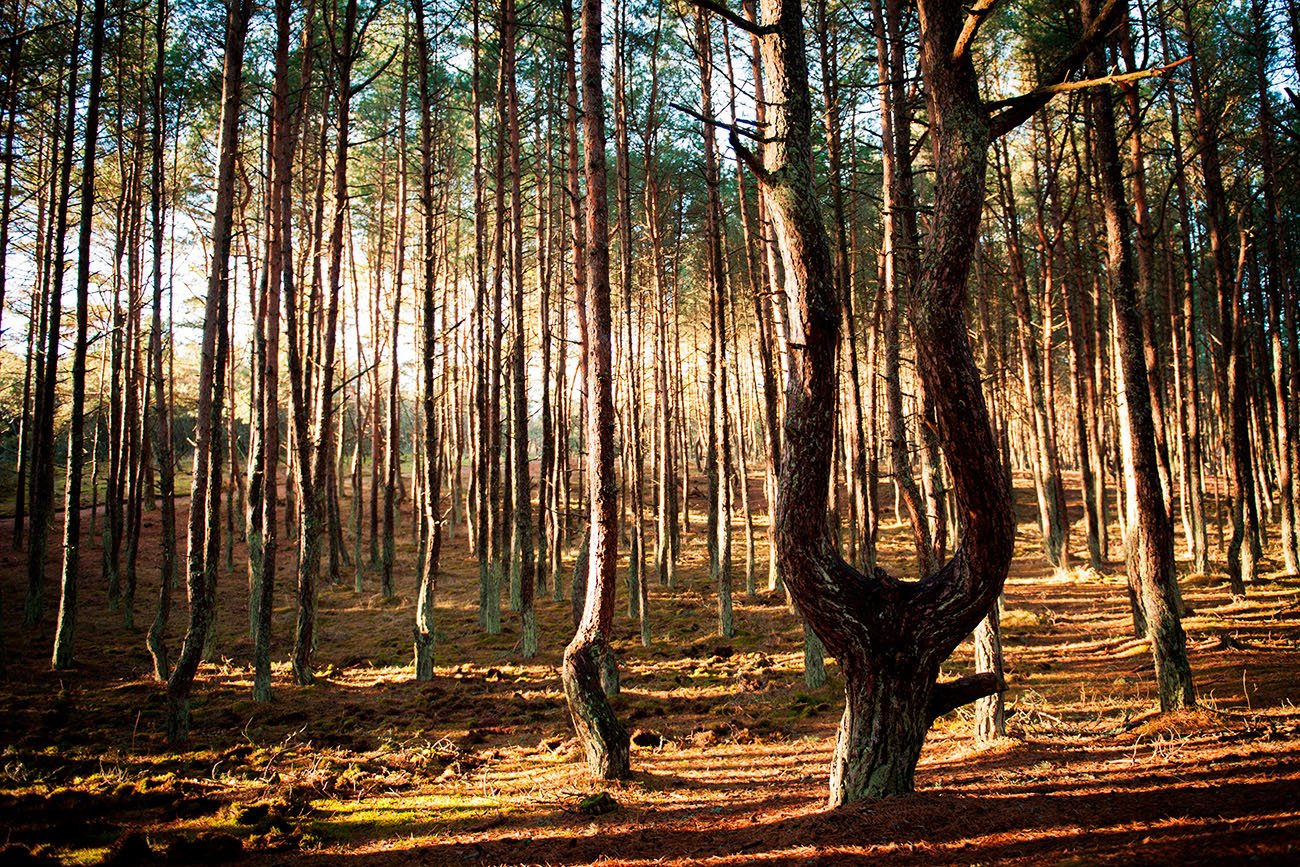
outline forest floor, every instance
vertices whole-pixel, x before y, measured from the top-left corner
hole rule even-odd
[[[1004,594],[1009,738],[977,749],[969,708],[940,719],[930,732],[913,794],[829,811],[825,807],[829,757],[843,697],[835,663],[823,688],[804,687],[801,632],[778,593],[745,597],[743,527],[736,528],[736,637],[718,638],[714,597],[695,522],[674,589],[650,587],[653,645],[643,649],[621,585],[616,633],[623,688],[613,705],[633,735],[632,779],[594,787],[588,780],[565,710],[557,668],[571,629],[569,602],[539,593],[541,654],[529,662],[518,658],[518,618],[505,613],[502,635],[485,636],[477,623],[477,562],[466,554],[463,531],[445,542],[437,611],[438,665],[433,682],[415,683],[410,669],[415,559],[405,524],[399,542],[399,597],[387,603],[378,595],[376,571],[365,572],[365,594],[351,591],[352,571],[321,593],[317,683],[293,686],[286,662],[276,662],[274,702],[253,704],[242,547],[235,547],[236,570],[221,573],[218,659],[199,670],[190,742],[179,753],[164,740],[164,703],[143,642],[157,594],[158,512],[145,515],[135,632],[107,607],[97,539],[85,549],[74,670],[55,673],[48,667],[57,591],[50,581],[44,622],[23,628],[24,555],[6,550],[0,557],[0,587],[9,679],[0,682],[0,863],[117,863],[255,861],[259,863],[454,864],[846,863],[868,859],[881,864],[1300,863],[1300,576],[1278,574],[1272,560],[1245,600],[1232,601],[1220,576],[1183,576],[1190,654],[1202,708],[1170,716],[1156,715],[1149,648],[1133,637],[1121,564],[1054,573],[1040,557],[1031,493],[1020,479],[1018,555]],[[275,601],[275,658],[287,661],[294,612],[286,554]],[[910,571],[906,533],[885,521],[881,563],[904,575]],[[167,639],[174,657],[186,617],[181,590]],[[946,666],[949,674],[971,669],[969,645]],[[765,580],[765,545],[759,532],[759,563]],[[615,803],[585,800],[606,790]]]

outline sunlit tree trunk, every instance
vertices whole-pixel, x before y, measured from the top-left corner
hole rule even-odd
[[[706,187],[705,220],[705,254],[709,288],[709,346],[705,422],[707,442],[706,473],[709,499],[708,526],[711,577],[717,591],[718,635],[728,637],[734,634],[731,591],[732,583],[730,548],[730,507],[729,484],[730,450],[727,408],[725,282],[722,215],[711,90],[713,59],[711,30],[706,13],[699,12],[695,22],[696,50],[701,79],[701,99],[704,139],[704,175]]]
[[[1257,109],[1259,148],[1262,175],[1264,247],[1268,278],[1268,300],[1267,307],[1269,344],[1275,412],[1274,434],[1276,438],[1281,548],[1285,569],[1292,575],[1300,571],[1300,538],[1298,534],[1292,459],[1296,409],[1288,375],[1288,356],[1284,348],[1282,309],[1286,304],[1289,269],[1285,267],[1281,236],[1284,217],[1277,202],[1279,186],[1274,138],[1276,126],[1270,86],[1268,63],[1273,34],[1266,20],[1267,14],[1263,0],[1251,0],[1251,15],[1255,38],[1254,75],[1259,104]],[[1289,307],[1288,321],[1296,316],[1295,307]]]
[[[1109,90],[1098,90],[1089,95],[1092,140],[1100,175],[1098,182],[1105,222],[1108,271],[1118,350],[1120,444],[1125,470],[1128,522],[1125,544],[1128,567],[1137,579],[1141,604],[1154,659],[1157,687],[1162,711],[1195,706],[1195,694],[1180,620],[1172,525],[1161,489],[1152,401],[1146,380],[1147,358],[1132,257],[1129,220],[1113,105]],[[1086,69],[1092,78],[1104,77],[1106,65],[1101,47],[1090,55]],[[1097,14],[1094,0],[1083,0],[1081,7],[1085,24],[1095,24]]]
[[[645,569],[644,496],[644,462],[641,429],[641,357],[633,315],[634,304],[631,194],[628,105],[629,96],[625,70],[629,57],[625,38],[627,9],[624,1],[616,5],[614,69],[613,73],[616,170],[616,198],[618,218],[620,288],[622,292],[626,347],[624,388],[627,402],[623,440],[630,470],[624,485],[630,500],[630,546],[628,566],[628,588],[629,616],[639,622],[643,646],[650,644],[650,627]]]
[[[601,0],[584,0],[581,17],[582,85],[587,192],[586,205],[588,326],[584,343],[586,366],[589,498],[591,510],[590,563],[582,617],[563,657],[562,680],[571,718],[586,756],[589,774],[596,779],[622,779],[629,774],[629,736],[615,716],[601,683],[613,617],[617,540],[617,483],[614,464],[611,330],[604,108],[601,62]]]
[[[1028,283],[1021,243],[1020,228],[1008,157],[1004,144],[999,150],[999,186],[1007,243],[1011,294],[1019,328],[1017,332],[1021,353],[1022,382],[1031,417],[1032,464],[1038,500],[1044,553],[1051,566],[1065,568],[1068,564],[1068,529],[1060,464],[1050,417],[1050,403],[1046,393],[1045,381],[1050,375],[1049,367],[1036,341]],[[1039,328],[1050,329],[1050,322],[1040,321]]]
[[[1227,435],[1224,440],[1232,482],[1230,509],[1232,533],[1227,552],[1227,567],[1231,593],[1235,596],[1245,595],[1245,582],[1255,580],[1257,567],[1250,539],[1257,519],[1251,494],[1252,466],[1249,432],[1248,373],[1243,352],[1243,331],[1241,295],[1233,271],[1228,210],[1222,174],[1219,127],[1213,108],[1207,104],[1204,81],[1200,72],[1190,4],[1184,0],[1182,7],[1187,49],[1191,58],[1189,65],[1205,206],[1202,217],[1208,237],[1219,312],[1218,357],[1220,401],[1227,413],[1224,418]]]

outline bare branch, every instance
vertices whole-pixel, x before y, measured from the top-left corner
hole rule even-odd
[[[1127,0],[1107,0],[1105,5],[1094,18],[1078,41],[1060,61],[1052,72],[1043,78],[1039,88],[1019,97],[990,120],[990,134],[992,139],[996,139],[1016,128],[1050,101],[1055,94],[1047,89],[1065,81],[1100,42],[1110,34],[1118,19],[1122,18],[1127,9]]]
[[[692,0],[693,4],[702,9],[715,13],[740,29],[754,36],[761,37],[776,33],[776,27],[769,25],[765,26],[759,25],[742,15],[738,15],[719,3],[713,2],[713,0]]]
[[[773,140],[758,135],[743,128],[742,123],[757,127],[757,123],[743,121],[737,118],[735,123],[727,123],[712,117],[706,117],[688,106],[676,102],[667,104],[669,107],[681,112],[705,124],[709,124],[732,133],[736,133],[759,143],[767,143]]]
[[[771,176],[760,158],[755,154],[741,141],[737,132],[734,128],[729,130],[729,142],[734,151],[756,177],[762,186],[770,186]]]
[[[1000,0],[976,0],[968,9],[968,14],[952,52],[952,61],[958,61],[968,52],[977,34],[979,28],[985,19],[991,15]]]
[[[1002,129],[999,125],[999,119],[1018,111],[1022,106],[1033,105],[1035,111],[1057,94],[1112,85],[1126,85],[1149,77],[1164,76],[1191,59],[1187,56],[1168,64],[1127,73],[1109,75],[1097,78],[1074,81],[1066,81],[1044,86],[1012,98],[986,103],[986,109],[992,112],[999,112],[992,119],[993,138],[999,137],[1012,129],[1014,125]]]

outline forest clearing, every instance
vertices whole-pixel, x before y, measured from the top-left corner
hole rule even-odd
[[[0,0],[0,863],[719,863],[1298,863],[1300,858],[1300,268],[1300,1],[1286,0],[304,0]]]
[[[658,619],[652,648],[641,647],[637,625],[620,610],[613,633],[623,678],[615,706],[632,731],[634,774],[627,781],[592,787],[565,711],[558,670],[569,604],[539,598],[540,655],[520,662],[518,619],[506,615],[501,635],[487,636],[476,628],[476,565],[459,552],[445,557],[438,609],[438,664],[431,682],[415,682],[409,662],[414,585],[406,581],[394,600],[336,585],[321,593],[320,677],[311,687],[292,686],[287,665],[276,665],[277,700],[265,707],[248,700],[253,668],[240,583],[244,571],[222,575],[219,658],[199,673],[192,742],[179,754],[167,744],[164,705],[143,643],[100,604],[89,607],[86,629],[97,638],[65,674],[47,669],[48,629],[11,649],[10,678],[0,704],[5,750],[0,800],[8,842],[69,863],[150,863],[142,845],[168,864],[254,860],[258,863],[456,864],[840,863],[857,857],[884,864],[1294,863],[1300,848],[1300,683],[1294,665],[1300,642],[1300,577],[1272,574],[1242,602],[1227,596],[1221,575],[1185,581],[1188,637],[1204,707],[1165,718],[1152,712],[1149,648],[1131,636],[1122,575],[1083,568],[1059,574],[1027,551],[1013,563],[1003,614],[1009,737],[977,747],[970,712],[943,717],[928,738],[915,794],[826,814],[824,787],[843,683],[832,663],[822,688],[806,687],[798,624],[775,593],[737,599],[735,638],[713,635],[706,553],[693,545],[684,554],[679,588],[650,588]],[[293,595],[277,597],[274,653],[288,656]],[[909,540],[896,524],[882,537],[882,558],[902,564]],[[1032,506],[1022,486],[1020,548],[1033,548]],[[607,791],[618,805],[610,813],[586,812],[583,799]],[[414,549],[399,545],[400,572],[412,575]],[[949,664],[958,673],[972,663],[968,642]],[[9,553],[2,574],[13,577],[18,562]],[[17,583],[6,577],[4,599],[14,600]]]

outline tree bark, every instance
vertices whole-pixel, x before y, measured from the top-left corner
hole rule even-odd
[[[609,641],[613,615],[617,540],[617,483],[614,464],[611,330],[604,110],[601,65],[601,0],[584,0],[581,19],[582,79],[587,196],[586,203],[588,326],[584,350],[587,361],[587,427],[589,443],[589,498],[591,506],[590,565],[583,612],[577,631],[563,653],[562,679],[571,719],[586,755],[588,770],[593,779],[620,779],[629,775],[629,736],[616,717],[601,686],[601,671],[610,652]]]
[[[188,529],[187,589],[190,606],[189,624],[176,665],[168,681],[168,738],[173,742],[186,739],[189,728],[189,696],[215,610],[215,599],[221,487],[221,430],[227,348],[227,302],[241,96],[243,81],[244,50],[253,0],[231,0],[227,13],[216,202],[212,235],[213,249],[206,302],[196,424],[196,445]]]
[[[1195,695],[1180,618],[1171,520],[1165,506],[1157,459],[1153,408],[1146,379],[1147,359],[1129,237],[1130,229],[1111,93],[1104,90],[1090,94],[1092,140],[1100,173],[1099,184],[1106,229],[1108,269],[1118,348],[1120,439],[1125,471],[1128,522],[1125,546],[1130,573],[1136,573],[1143,612],[1154,659],[1157,687],[1162,710],[1194,707]],[[1099,47],[1088,60],[1088,73],[1099,78],[1107,67]],[[1086,24],[1096,16],[1094,0],[1083,0],[1081,7]],[[1119,19],[1127,27],[1126,16]]]
[[[166,47],[169,13],[168,0],[159,0],[154,23],[155,51],[152,87],[152,158],[150,195],[152,247],[152,316],[149,343],[150,375],[153,392],[151,429],[159,492],[162,504],[160,517],[161,533],[159,605],[146,638],[153,664],[155,679],[165,683],[171,670],[164,636],[170,616],[172,587],[175,581],[175,505],[173,445],[162,360],[162,273],[165,208],[163,166],[164,154],[166,82],[165,69]]]
[[[434,174],[434,140],[433,95],[430,89],[430,46],[423,0],[415,2],[418,90],[420,105],[420,198],[423,211],[422,230],[421,328],[423,373],[421,385],[423,462],[424,514],[429,527],[419,578],[414,645],[416,680],[432,680],[434,661],[434,600],[441,545],[441,521],[438,513],[441,491],[436,396],[438,385],[435,380],[436,337],[435,318],[436,311],[433,178]]]
[[[90,258],[95,200],[96,159],[105,32],[105,0],[95,0],[92,13],[91,63],[86,111],[81,186],[81,204],[76,292],[76,333],[73,352],[71,408],[66,480],[63,555],[60,599],[51,666],[56,670],[71,668],[80,562],[82,485],[84,461],[85,385],[89,305]]]
[[[1232,531],[1227,553],[1227,568],[1231,593],[1236,596],[1245,595],[1245,582],[1255,580],[1257,565],[1249,539],[1256,520],[1251,491],[1252,467],[1249,433],[1248,376],[1243,351],[1241,296],[1233,272],[1228,210],[1222,175],[1219,132],[1215,112],[1208,104],[1200,68],[1189,3],[1185,0],[1182,5],[1191,81],[1205,202],[1204,223],[1209,242],[1219,313],[1219,398],[1227,412],[1225,423],[1228,428],[1225,440],[1232,485],[1230,506]]]
[[[935,206],[916,288],[909,307],[917,351],[918,372],[934,400],[941,444],[951,469],[955,498],[964,524],[960,545],[949,562],[918,583],[896,581],[879,569],[870,577],[853,569],[837,555],[828,530],[825,497],[830,469],[836,386],[835,357],[840,323],[830,251],[811,174],[810,105],[801,5],[793,0],[763,0],[765,70],[776,107],[760,177],[770,202],[796,310],[791,323],[792,362],[778,520],[778,543],[785,574],[797,606],[842,665],[847,699],[831,771],[831,804],[911,790],[924,735],[936,715],[998,689],[995,676],[985,674],[935,686],[940,664],[985,615],[999,594],[1011,559],[1014,531],[1009,486],[1000,462],[965,324],[966,283],[984,200],[985,163],[994,122],[980,99],[977,74],[962,32],[968,12],[956,5],[920,0],[921,60],[935,164]],[[733,148],[745,149],[734,135]]]

